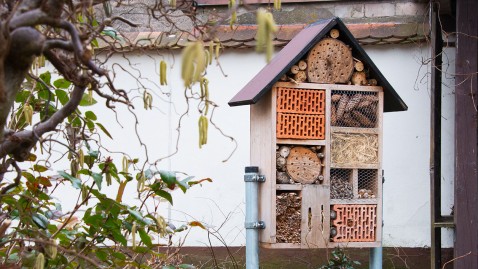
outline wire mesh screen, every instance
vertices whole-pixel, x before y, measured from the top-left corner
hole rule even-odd
[[[296,192],[278,192],[276,196],[276,239],[277,243],[301,243],[301,196]]]
[[[377,114],[379,97],[376,92],[343,91],[342,91],[332,91],[331,102],[331,126],[346,127],[373,128],[377,127]]]
[[[363,199],[370,199],[378,197],[378,171],[374,169],[359,169],[358,172],[358,198]]]
[[[352,174],[352,169],[331,169],[330,174],[330,193],[331,199],[353,199],[354,197],[353,193]]]

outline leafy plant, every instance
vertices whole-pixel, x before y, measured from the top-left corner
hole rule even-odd
[[[319,267],[319,269],[352,269],[357,268],[354,266],[360,265],[360,262],[351,260],[346,254],[343,249],[339,248],[335,248],[331,253],[332,259],[329,260],[327,265],[322,265],[324,266]]]

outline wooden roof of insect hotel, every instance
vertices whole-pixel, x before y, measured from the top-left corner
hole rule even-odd
[[[327,36],[332,29],[339,29],[340,35],[337,39],[350,46],[351,51],[354,58],[362,62],[368,72],[369,77],[376,79],[377,85],[382,86],[384,90],[384,112],[404,111],[408,109],[405,103],[375,65],[344,24],[338,17],[330,19],[318,21],[305,28],[290,41],[249,83],[230,100],[229,105],[235,106],[255,104],[266,92],[272,89],[272,87],[281,77],[289,72],[292,66],[305,57],[313,49],[316,44]],[[344,83],[343,81],[337,83]]]

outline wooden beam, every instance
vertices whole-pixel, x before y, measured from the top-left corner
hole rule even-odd
[[[456,64],[456,75],[455,142],[455,200],[454,213],[456,228],[456,235],[454,257],[464,256],[454,261],[454,269],[461,269],[478,268],[478,176],[477,167],[478,150],[477,146],[478,138],[477,109],[478,97],[477,93],[478,49],[478,17],[475,12],[478,8],[478,0],[458,0],[457,5],[457,41]]]

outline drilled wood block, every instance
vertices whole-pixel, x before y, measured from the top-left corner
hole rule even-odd
[[[322,167],[321,162],[317,154],[308,148],[304,147],[295,147],[290,150],[290,153],[287,158],[287,164],[286,166],[287,172],[292,179],[296,182],[304,184],[311,184],[315,182],[321,174]]]
[[[313,47],[310,51],[307,58],[307,73],[309,82],[333,84],[334,83],[347,83],[350,79],[354,70],[354,65],[352,53],[348,46],[338,39],[328,38],[324,38]]]

